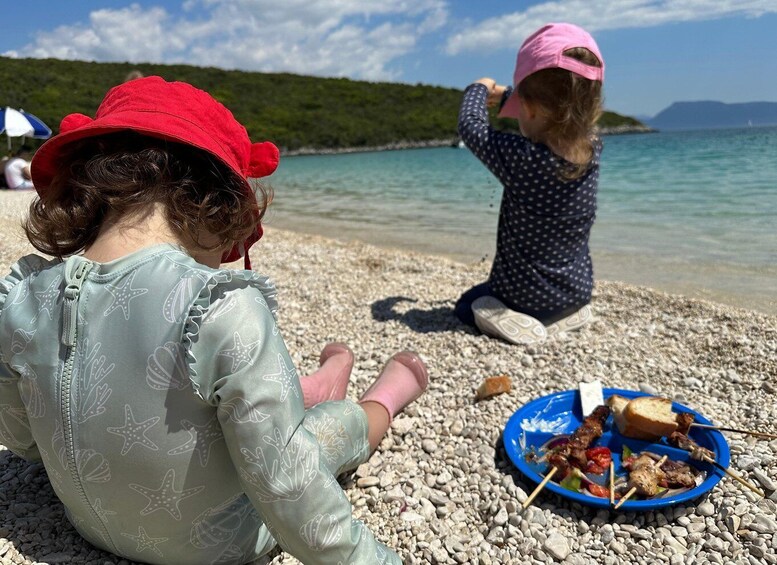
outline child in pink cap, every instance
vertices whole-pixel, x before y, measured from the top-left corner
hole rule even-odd
[[[512,88],[501,86],[489,78],[480,79],[466,88],[459,116],[459,132],[464,143],[504,185],[498,228],[496,253],[488,280],[462,294],[454,311],[462,322],[512,343],[536,343],[557,332],[577,329],[592,319],[590,303],[593,284],[593,274],[588,242],[595,215],[601,143],[593,131],[601,112],[604,61],[592,36],[573,24],[555,23],[546,25],[527,38],[518,53]],[[496,130],[489,125],[487,106],[501,105],[499,116],[518,119],[520,134]]]
[[[278,149],[271,143],[251,143],[244,127],[210,95],[187,84],[150,77],[129,81],[108,92],[94,119],[77,113],[64,118],[59,134],[38,149],[31,172],[38,192],[24,228],[33,246],[55,259],[31,255],[20,259],[0,284],[0,442],[23,459],[41,460],[71,523],[92,545],[134,561],[158,564],[245,564],[279,546],[305,563],[401,564],[401,559],[356,519],[336,477],[367,460],[386,432],[393,417],[426,389],[428,378],[424,364],[414,352],[392,355],[371,388],[356,403],[344,399],[354,357],[347,345],[327,344],[320,356],[320,370],[300,380],[276,322],[277,294],[270,280],[248,269],[248,248],[262,235],[261,220],[270,199],[269,190],[247,180],[271,175],[279,163]],[[221,268],[220,264],[243,256],[246,270]]]

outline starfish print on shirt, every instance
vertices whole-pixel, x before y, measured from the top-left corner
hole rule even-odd
[[[190,438],[183,444],[168,451],[168,455],[175,455],[192,451],[196,451],[198,455],[201,466],[204,467],[207,465],[212,445],[216,442],[224,439],[216,414],[204,425],[198,426],[185,419],[181,421],[181,426],[189,432]]]
[[[285,401],[290,390],[294,393],[295,397],[299,398],[300,394],[296,384],[297,378],[296,371],[292,366],[291,370],[287,365],[284,357],[280,352],[278,355],[279,368],[279,372],[263,376],[263,380],[272,381],[281,385],[281,391],[280,400],[281,402]]]
[[[39,304],[39,313],[30,321],[34,322],[41,313],[46,312],[50,320],[53,320],[53,313],[57,298],[60,296],[60,288],[61,276],[58,275],[51,283],[45,291],[34,292],[34,295]]]
[[[158,510],[165,510],[176,520],[181,520],[181,514],[178,504],[184,500],[201,492],[205,487],[201,486],[185,489],[179,491],[175,489],[175,469],[169,469],[164,478],[161,485],[158,489],[153,489],[137,484],[129,484],[130,488],[148,498],[148,503],[144,509],[139,512],[142,517]]]
[[[169,538],[161,537],[163,538],[153,538],[148,535],[142,526],[139,527],[137,536],[122,532],[121,535],[137,542],[137,546],[136,551],[141,552],[149,549],[162,558],[163,554],[156,546],[169,540]]]
[[[113,301],[103,314],[105,317],[109,316],[112,312],[120,308],[126,320],[130,320],[130,301],[149,292],[149,290],[141,288],[137,289],[132,288],[132,284],[138,271],[132,271],[120,285],[107,284],[105,288],[113,297]]]
[[[126,455],[135,444],[139,444],[154,451],[158,451],[158,446],[146,436],[146,432],[160,420],[160,417],[153,417],[141,422],[136,422],[130,406],[125,404],[125,424],[121,427],[108,427],[107,432],[122,436],[124,441],[121,453],[122,456]]]
[[[244,365],[249,366],[252,362],[252,355],[259,346],[260,340],[244,345],[239,334],[236,331],[233,336],[234,342],[233,347],[227,350],[220,351],[217,355],[230,358],[232,362],[231,372],[234,373]]]
[[[117,515],[116,512],[105,509],[102,508],[102,503],[100,498],[96,498],[93,508],[94,511],[100,519],[104,522],[106,521],[108,516]]]

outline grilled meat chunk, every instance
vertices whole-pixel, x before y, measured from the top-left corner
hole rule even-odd
[[[661,467],[665,475],[665,485],[669,488],[692,488],[696,486],[695,476],[690,466],[686,463],[671,460],[667,460]]]
[[[642,454],[631,464],[631,471],[629,475],[629,486],[637,489],[637,494],[644,496],[654,496],[658,493],[662,483],[665,479],[665,475],[661,468],[657,467],[654,459],[646,454]]]
[[[690,413],[677,413],[676,419],[678,426],[675,432],[686,436],[689,432],[691,424],[693,423],[695,418],[694,414]]]
[[[605,422],[610,414],[610,407],[602,405],[595,408],[591,415],[587,416],[570,437],[568,443],[560,447],[548,457],[549,464],[558,468],[556,475],[559,480],[566,476],[573,466],[585,471],[587,464],[587,458],[584,452],[602,435]]]
[[[701,447],[694,441],[685,435],[675,432],[667,438],[667,442],[671,445],[691,452],[693,458],[703,460],[706,458],[714,459],[714,453],[708,449]]]

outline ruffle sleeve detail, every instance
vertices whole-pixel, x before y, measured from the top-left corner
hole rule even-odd
[[[249,270],[225,270],[199,271],[196,276],[206,277],[205,283],[200,292],[191,305],[183,330],[182,343],[185,352],[189,378],[195,394],[207,403],[211,400],[205,397],[201,389],[201,384],[194,366],[197,360],[192,350],[192,345],[197,341],[203,321],[211,306],[216,295],[215,289],[221,286],[225,290],[253,287],[260,291],[273,318],[277,319],[278,302],[276,298],[277,292],[274,284],[269,277],[263,276]]]
[[[4,278],[0,280],[0,313],[5,303],[7,298],[14,287],[30,275],[35,274],[52,265],[61,262],[57,259],[53,259],[49,260],[33,253],[22,258],[11,266],[10,273]]]
[[[31,254],[21,258],[11,266],[10,271],[3,279],[0,279],[0,318],[2,318],[4,308],[8,299],[15,287],[22,285],[13,298],[12,303],[17,304],[21,303],[28,296],[29,290],[26,279],[55,264],[61,262],[57,259],[46,259],[38,255]],[[0,361],[5,362],[5,353],[0,346]]]

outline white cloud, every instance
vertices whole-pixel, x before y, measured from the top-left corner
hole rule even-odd
[[[103,9],[91,12],[88,23],[58,27],[52,31],[38,32],[34,43],[5,53],[5,56],[110,61],[181,63],[266,71],[282,71],[329,76],[344,76],[374,80],[390,80],[400,76],[400,70],[391,66],[397,58],[412,52],[420,36],[440,28],[448,20],[445,0],[383,0],[378,3],[359,0],[187,0],[182,3],[184,13],[183,17],[173,17],[162,7],[143,7],[135,3],[123,9]]]
[[[179,47],[175,37],[165,33],[165,27],[169,21],[169,17],[163,8],[154,8],[145,10],[134,4],[126,8],[115,10],[98,10],[91,13],[88,25],[62,26],[50,32],[38,32],[35,43],[16,51],[17,55],[39,58],[51,57],[65,59],[115,60],[115,54],[121,53],[120,60],[136,62],[142,60],[149,53],[169,52]]]
[[[516,46],[526,37],[546,23],[562,21],[575,23],[591,32],[615,29],[650,27],[670,23],[709,20],[734,16],[757,17],[764,14],[777,12],[777,3],[773,0],[558,0],[535,5],[521,12],[516,12],[484,20],[465,30],[461,30],[448,38],[445,50],[452,55],[468,51],[484,51]]]
[[[411,4],[395,0],[368,4],[353,0],[292,0],[282,3],[264,0],[242,0],[238,2],[223,2],[219,0],[203,0],[199,4],[214,7],[208,22],[210,41],[192,48],[192,53],[199,64],[269,71],[280,70],[329,76],[348,76],[374,80],[388,80],[398,77],[398,71],[390,69],[390,62],[412,50],[429,13],[441,9],[442,3],[436,0],[425,0]],[[228,28],[228,37],[221,37]]]

